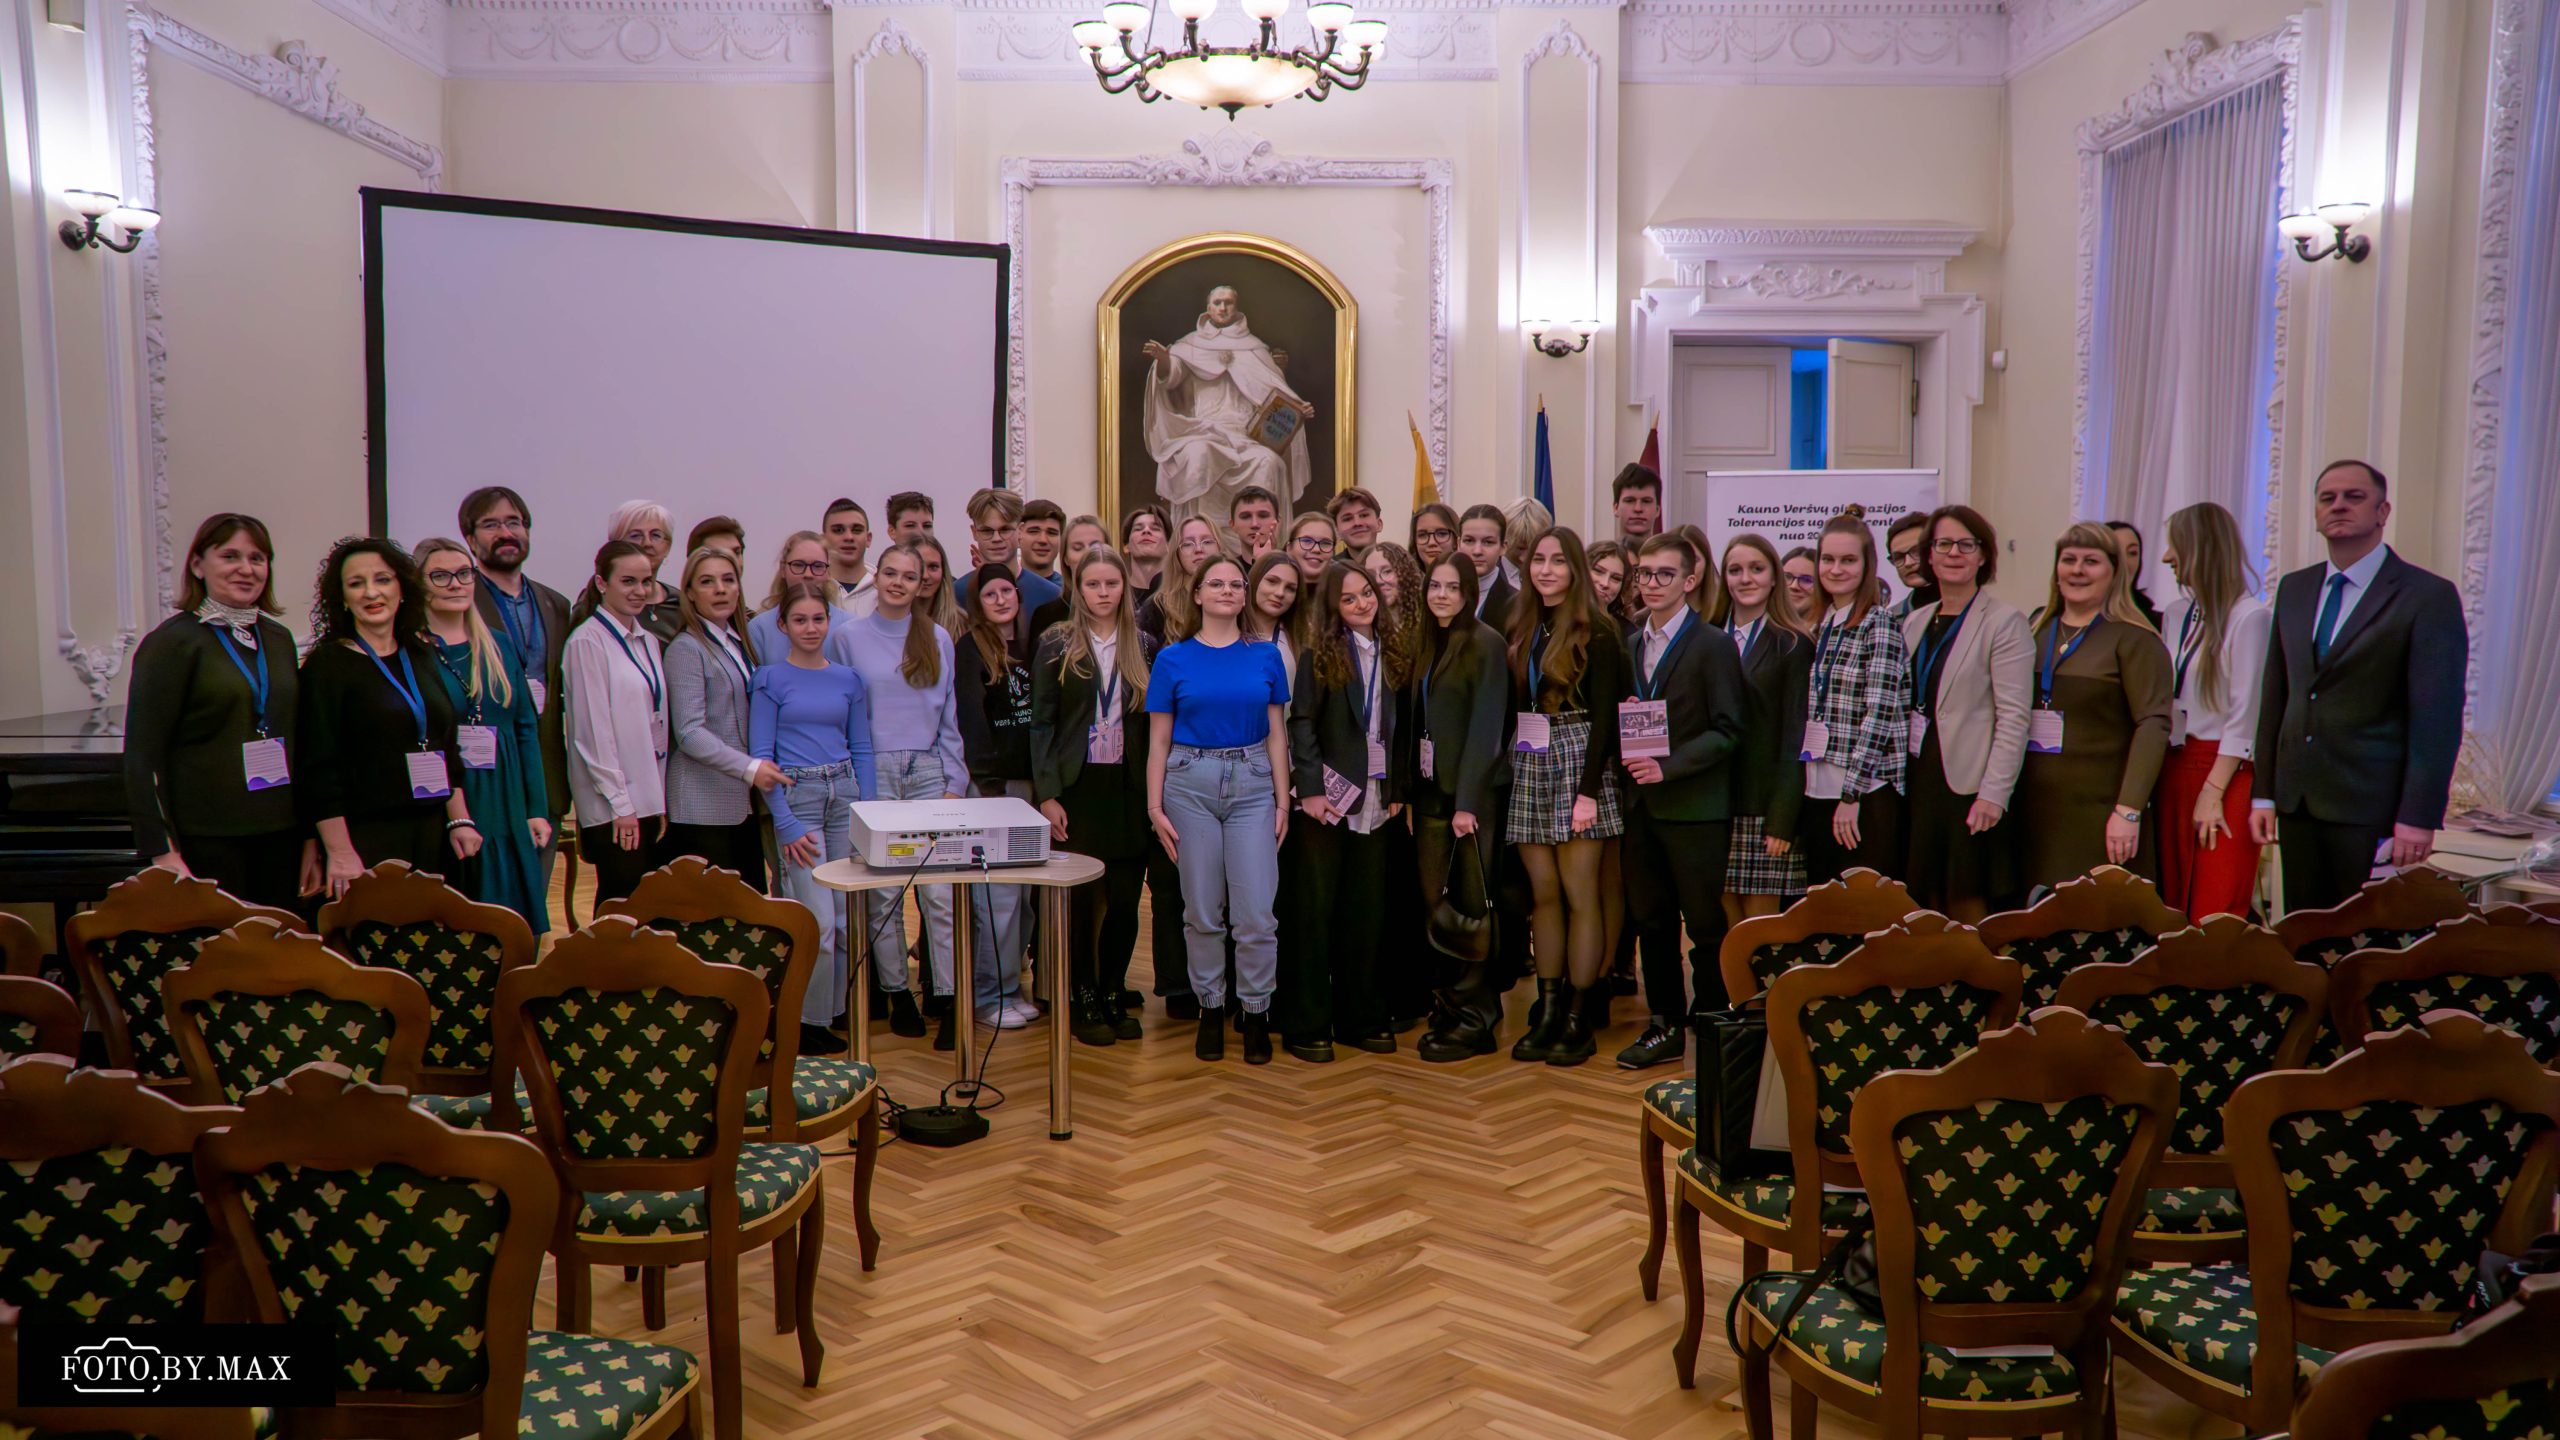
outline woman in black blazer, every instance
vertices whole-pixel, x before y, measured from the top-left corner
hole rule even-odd
[[[1741,651],[1748,689],[1745,730],[1735,749],[1733,815],[1724,906],[1729,925],[1752,916],[1774,914],[1808,887],[1796,830],[1803,802],[1801,746],[1809,693],[1812,641],[1803,621],[1784,593],[1785,579],[1775,547],[1759,534],[1743,534],[1728,542],[1721,567],[1724,583],[1707,619],[1726,630]]]
[[[1399,624],[1366,570],[1338,560],[1325,569],[1317,614],[1330,619],[1300,654],[1290,708],[1290,757],[1298,808],[1310,823],[1292,826],[1302,846],[1288,918],[1289,943],[1283,945],[1276,1006],[1285,1049],[1312,1064],[1331,1060],[1336,1036],[1372,1054],[1392,1053],[1397,1048],[1378,968],[1388,873],[1386,828],[1398,818],[1408,776],[1396,723],[1404,689],[1412,682],[1415,636]]]
[[[1476,616],[1480,576],[1461,554],[1434,561],[1424,584],[1426,627],[1417,660],[1409,794],[1418,856],[1417,881],[1426,914],[1438,905],[1461,844],[1471,849],[1474,863],[1460,870],[1459,910],[1492,920],[1489,889],[1510,772],[1507,745],[1509,683],[1501,634]],[[1429,957],[1445,995],[1416,1051],[1424,1061],[1448,1062],[1493,1052],[1501,1013],[1500,996],[1487,983],[1485,962],[1460,962],[1435,950]]]
[[[1040,637],[1032,670],[1031,754],[1034,798],[1060,848],[1104,861],[1101,883],[1078,886],[1070,894],[1071,1031],[1081,1043],[1099,1046],[1142,1037],[1142,1026],[1120,1003],[1139,925],[1139,900],[1152,842],[1144,791],[1150,726],[1144,698],[1155,647],[1137,629],[1129,569],[1119,553],[1097,544],[1074,565],[1067,594],[1071,618]]]
[[[318,889],[320,870],[317,846],[295,815],[297,668],[292,634],[275,620],[269,532],[256,517],[225,513],[205,520],[191,542],[181,609],[146,636],[133,660],[127,707],[124,768],[137,845],[144,859],[180,874],[206,878],[250,904],[295,908],[298,896]]]

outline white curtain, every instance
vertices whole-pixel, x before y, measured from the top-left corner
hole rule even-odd
[[[2149,537],[2144,582],[2154,595],[2170,593],[2159,530],[2167,515],[2194,502],[2216,501],[2234,513],[2252,556],[2263,552],[2269,459],[2267,409],[2274,370],[2274,304],[2281,243],[2277,228],[2283,114],[2281,76],[2270,76],[2102,155],[2090,381],[2087,502],[2091,519],[2132,521]]]
[[[2549,239],[2560,224],[2560,17],[2546,9],[2522,75],[2531,88],[2511,226],[2509,307],[2501,400],[2502,419],[2485,629],[2475,727],[2483,745],[2495,805],[2512,810],[2526,810],[2551,794],[2560,774],[2560,575],[2560,246]]]

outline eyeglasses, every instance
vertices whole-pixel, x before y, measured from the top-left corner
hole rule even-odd
[[[424,579],[434,588],[451,591],[469,588],[475,580],[475,573],[469,569],[424,572]]]
[[[1417,529],[1414,533],[1414,538],[1418,541],[1451,541],[1456,538],[1454,532],[1444,527],[1438,528]]]
[[[475,532],[490,533],[529,532],[529,524],[521,517],[492,517],[481,518],[474,525]]]
[[[1302,536],[1291,542],[1295,548],[1310,553],[1318,553],[1330,551],[1335,546],[1332,540],[1311,536]]]
[[[1915,545],[1891,550],[1888,553],[1891,563],[1900,566],[1916,563],[1921,555],[1921,547]]]
[[[782,569],[789,574],[813,578],[826,572],[827,564],[823,561],[801,561],[797,562],[784,562]]]
[[[1677,584],[1683,577],[1683,572],[1675,568],[1646,567],[1637,570],[1637,579],[1640,584],[1664,585]]]
[[[1815,577],[1790,574],[1786,578],[1786,582],[1791,589],[1803,590],[1812,588],[1815,583]]]
[[[1936,553],[1944,555],[1973,555],[1979,553],[1981,546],[1979,542],[1970,538],[1938,538],[1932,545]]]

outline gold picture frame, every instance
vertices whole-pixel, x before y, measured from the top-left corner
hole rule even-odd
[[[1357,303],[1338,277],[1308,253],[1270,237],[1238,232],[1199,234],[1161,246],[1130,265],[1106,290],[1098,306],[1098,511],[1115,530],[1129,502],[1154,499],[1153,466],[1137,428],[1145,361],[1138,348],[1146,338],[1169,342],[1187,331],[1192,314],[1183,314],[1181,329],[1162,334],[1133,334],[1132,326],[1163,329],[1172,299],[1187,293],[1194,313],[1208,291],[1200,279],[1205,271],[1221,271],[1216,283],[1237,286],[1247,320],[1262,339],[1297,334],[1319,335],[1319,343],[1289,349],[1286,370],[1293,387],[1318,410],[1307,429],[1310,445],[1310,490],[1283,505],[1289,511],[1321,510],[1327,497],[1356,484]],[[1310,370],[1331,371],[1321,386],[1309,386]],[[1257,302],[1275,322],[1268,331],[1256,317]],[[1322,310],[1330,310],[1330,326],[1321,325]]]

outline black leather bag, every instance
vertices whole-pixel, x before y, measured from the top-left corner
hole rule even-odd
[[[1696,1144],[1701,1157],[1714,1165],[1720,1175],[1735,1178],[1786,1173],[1790,1162],[1785,1152],[1755,1149],[1750,1142],[1766,1048],[1766,1015],[1762,1005],[1747,1003],[1729,1010],[1692,1014],[1690,1023],[1698,1039]]]
[[[1434,947],[1462,962],[1481,964],[1493,955],[1496,923],[1484,880],[1479,838],[1472,836],[1455,838],[1448,874],[1427,924],[1427,936]],[[1473,893],[1483,910],[1470,916],[1464,908],[1462,881],[1472,872]]]

